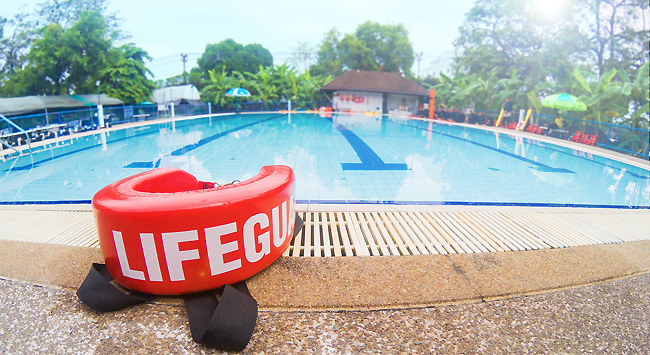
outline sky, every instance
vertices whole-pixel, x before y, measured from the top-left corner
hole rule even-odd
[[[182,53],[188,54],[187,70],[197,65],[196,61],[204,51],[207,44],[218,43],[229,37],[241,44],[258,43],[268,49],[274,57],[275,65],[289,60],[302,41],[317,48],[327,31],[335,27],[341,34],[353,33],[359,25],[369,20],[383,24],[403,24],[407,29],[415,53],[422,53],[419,74],[423,76],[445,70],[453,54],[453,41],[458,37],[458,30],[475,0],[460,0],[448,1],[436,0],[422,1],[404,0],[399,1],[383,0],[330,0],[316,1],[294,0],[240,0],[235,1],[203,0],[108,0],[108,13],[114,13],[122,20],[119,28],[131,37],[127,40],[147,51],[153,60],[146,65],[153,72],[156,81],[183,73]],[[9,18],[21,10],[32,13],[41,0],[0,0],[0,15]],[[418,74],[418,64],[417,59],[412,69],[414,74]],[[301,72],[304,68],[296,65]]]

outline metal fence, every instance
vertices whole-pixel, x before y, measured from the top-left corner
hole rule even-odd
[[[291,102],[291,108],[288,102],[260,102],[234,102],[222,106],[203,103],[196,105],[156,105],[152,104],[108,107],[103,108],[105,124],[109,126],[126,123],[164,118],[189,116],[213,113],[278,111],[285,110],[316,110],[327,102],[305,101]],[[565,117],[565,123],[561,130],[545,130],[543,134],[552,131],[556,138],[568,139],[578,131],[587,134],[597,136],[595,145],[624,153],[649,159],[650,131],[624,126]],[[29,133],[32,141],[37,141],[81,131],[97,129],[100,125],[97,107],[78,110],[55,112],[12,117],[8,119]],[[27,143],[25,134],[0,119],[0,136],[5,144],[16,146]],[[530,123],[543,127],[551,127],[555,119],[554,115],[534,114]],[[486,113],[490,113],[495,118],[499,112],[482,110]]]
[[[596,137],[595,145],[604,148],[639,157],[646,159],[650,159],[649,151],[650,141],[650,130],[636,128],[614,124],[599,122],[568,117],[562,117],[564,121],[561,129],[550,130],[545,129],[542,134],[554,136],[554,138],[569,139],[579,132]],[[532,114],[530,123],[545,128],[552,127],[557,116],[542,114]],[[479,110],[475,110],[491,114],[493,118],[498,117],[499,111]]]
[[[597,136],[596,145],[605,148],[632,155],[641,156],[645,158],[650,158],[649,153],[650,130],[639,129],[620,125],[572,118],[563,118],[565,122],[563,129],[567,131],[572,135],[578,132]],[[547,115],[536,115],[535,119],[541,127],[543,125],[550,126],[555,120],[555,116]]]

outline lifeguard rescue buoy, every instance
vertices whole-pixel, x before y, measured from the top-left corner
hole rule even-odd
[[[100,244],[108,271],[119,284],[130,289],[156,295],[177,295],[215,289],[223,285],[229,285],[249,278],[268,266],[281,256],[292,240],[295,218],[295,205],[294,196],[295,180],[293,171],[288,166],[264,166],[256,177],[233,185],[218,187],[211,183],[202,182],[183,170],[172,168],[155,169],[120,180],[100,190],[93,198],[92,204],[97,224]]]

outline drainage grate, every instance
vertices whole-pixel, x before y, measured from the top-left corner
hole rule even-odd
[[[0,239],[6,240],[58,244],[72,246],[99,247],[95,223],[92,212],[86,211],[54,211],[0,210]]]
[[[305,222],[303,229],[294,239],[283,255],[299,257],[322,257],[472,253],[506,251],[515,251],[646,240],[650,240],[650,231],[647,227],[650,211],[638,210],[533,209],[529,210],[519,208],[507,209],[466,208],[461,211],[410,211],[298,212]],[[0,209],[0,239],[88,247],[99,247],[93,216],[91,211],[56,211]]]
[[[283,255],[288,256],[313,257],[348,256],[408,255],[517,251],[548,248],[554,248],[644,240],[650,240],[650,233],[645,222],[649,216],[647,212],[596,213],[516,212],[468,211],[464,212],[305,212],[299,213],[306,224]]]

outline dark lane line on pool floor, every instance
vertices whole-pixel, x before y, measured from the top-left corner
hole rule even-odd
[[[348,142],[355,152],[362,163],[341,163],[342,170],[347,171],[384,170],[408,170],[407,164],[401,163],[386,163],[375,153],[373,149],[369,146],[359,137],[343,125],[335,125],[335,127],[343,136]],[[332,118],[325,118],[328,120],[333,123]]]
[[[181,156],[189,152],[213,141],[234,132],[265,122],[287,116],[283,114],[280,114],[258,121],[233,128],[229,130],[212,135],[202,139],[195,143],[186,145],[173,151],[170,153],[154,161],[137,162],[133,162],[123,167],[125,168],[158,168],[162,159],[169,156]]]
[[[466,142],[483,148],[488,149],[507,156],[517,159],[536,166],[535,170],[546,172],[569,173],[575,174],[575,172],[571,170],[563,168],[556,168],[518,155],[498,148],[493,147],[467,139],[448,134],[438,131],[431,129],[431,132],[444,136]],[[393,122],[393,123],[406,126],[411,127],[422,130],[429,131],[429,129],[409,124],[402,124]]]

